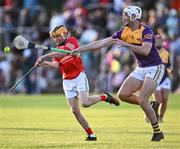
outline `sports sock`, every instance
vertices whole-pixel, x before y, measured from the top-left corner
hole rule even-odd
[[[84,130],[86,131],[88,135],[93,136],[94,135],[95,137],[95,135],[91,128],[88,128]]]
[[[101,101],[105,101],[107,98],[108,97],[104,94],[102,95],[100,95]]]
[[[154,133],[161,133],[160,128],[158,122],[157,122],[153,124],[151,124],[153,129]]]

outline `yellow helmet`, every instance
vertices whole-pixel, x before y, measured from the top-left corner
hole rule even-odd
[[[49,32],[51,38],[55,38],[55,37],[60,35],[64,38],[67,36],[68,32],[65,26],[61,25],[59,26],[57,26],[54,28]]]

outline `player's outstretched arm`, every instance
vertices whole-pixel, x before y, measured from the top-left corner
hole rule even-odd
[[[95,41],[86,45],[85,45],[73,50],[72,53],[73,54],[78,52],[89,51],[94,50],[98,50],[104,47],[106,47],[112,45],[114,42],[112,37],[109,37],[101,40]]]
[[[119,39],[116,39],[114,40],[117,45],[125,46],[126,47],[130,49],[136,53],[137,53],[144,56],[148,56],[150,51],[152,47],[152,43],[148,42],[143,42],[141,46],[139,46],[131,44]]]
[[[42,56],[40,56],[37,60],[35,64],[36,67],[45,66],[55,69],[58,69],[59,65],[58,62],[52,62],[44,61],[48,58],[53,58],[56,56],[54,55],[58,53],[59,55],[60,53],[59,57],[62,57],[66,54],[62,53],[54,52],[52,53],[46,54]]]
[[[148,42],[143,42],[142,46],[138,46],[131,44],[129,44],[129,48],[133,51],[139,54],[144,56],[148,56],[152,47],[152,43]]]
[[[43,64],[43,66],[47,67],[58,70],[59,65],[58,62],[54,62],[56,61],[52,62],[44,61]]]
[[[59,65],[58,62],[53,62],[43,61],[39,61],[39,58],[38,58],[35,64],[35,67],[39,67],[43,66],[54,69],[58,69]]]
[[[58,58],[63,57],[66,55],[67,55],[67,53],[53,52],[51,53],[49,53],[42,56],[44,58],[42,59],[53,58],[57,58],[60,57]]]

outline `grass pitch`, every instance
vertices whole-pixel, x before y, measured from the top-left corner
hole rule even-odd
[[[42,148],[51,149],[180,149],[180,95],[171,94],[169,100],[168,108],[165,117],[164,123],[161,124],[161,128],[165,135],[165,140],[158,142],[151,142],[150,140],[152,136],[152,130],[150,125],[144,122],[142,111],[139,106],[130,105],[123,102],[119,107],[113,106],[103,102],[89,108],[81,108],[82,111],[87,118],[91,127],[95,131],[98,138],[97,142],[88,142],[84,141],[86,135],[84,131],[76,121],[74,117],[70,111],[64,96],[62,95],[23,96],[0,96],[0,149],[38,149]]]

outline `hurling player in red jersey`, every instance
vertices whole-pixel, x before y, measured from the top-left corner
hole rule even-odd
[[[68,101],[73,114],[75,115],[75,117],[80,124],[84,129],[86,132],[88,136],[86,139],[88,141],[93,141],[97,140],[96,136],[90,127],[86,119],[82,114],[79,107],[79,98],[81,102],[83,107],[88,107],[99,102],[100,101],[105,101],[109,103],[114,105],[119,106],[119,101],[108,93],[105,93],[101,95],[97,95],[89,96],[89,88],[88,81],[86,76],[81,58],[79,55],[64,54],[62,53],[57,57],[55,53],[54,51],[54,53],[50,53],[42,56],[37,59],[36,66],[46,66],[57,69],[62,76],[63,80],[63,87],[65,94],[66,97]],[[50,32],[50,37],[56,42],[57,46],[56,48],[62,49],[65,50],[71,50],[75,49],[79,47],[78,42],[78,40],[74,37],[69,35],[69,33],[66,28],[67,27],[60,25],[62,26],[57,26],[52,30]],[[44,61],[48,58],[53,58],[52,62],[46,61]]]

